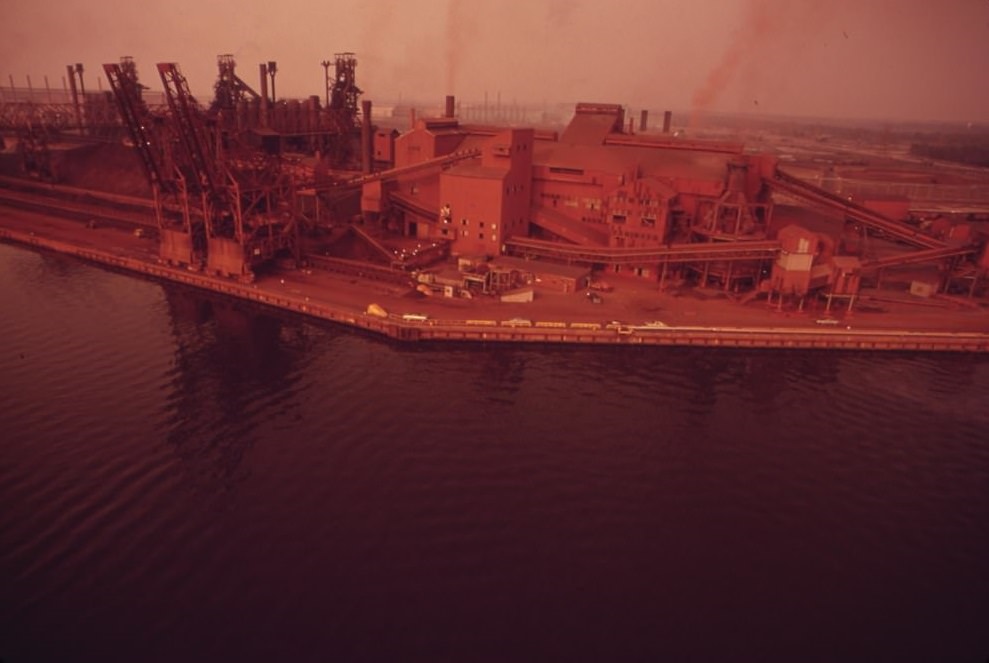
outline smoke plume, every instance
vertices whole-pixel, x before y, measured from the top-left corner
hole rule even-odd
[[[750,0],[745,10],[742,23],[733,34],[720,61],[709,73],[703,84],[692,95],[690,126],[697,126],[699,113],[711,108],[726,88],[743,68],[750,62],[758,50],[774,39],[780,27],[783,8],[778,4],[774,7],[770,0]]]

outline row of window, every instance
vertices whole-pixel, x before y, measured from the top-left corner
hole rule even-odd
[[[646,207],[659,207],[660,201],[648,197],[638,198],[638,199],[634,196],[629,196],[624,192],[620,191],[615,194],[615,199],[623,203],[636,204],[640,204]]]
[[[462,229],[460,235],[462,238],[467,239],[470,235],[468,229]],[[441,231],[441,235],[445,237],[449,237],[450,235],[449,229],[443,228]],[[485,238],[485,233],[479,232],[477,235],[477,239],[483,241]],[[489,236],[491,241],[497,241],[497,233],[493,233]]]
[[[659,234],[653,233],[629,232],[619,231],[614,235],[617,237],[621,237],[633,239],[649,240],[655,242],[660,242]]]
[[[640,219],[640,226],[648,228],[656,228],[656,218],[649,216],[642,216]],[[627,213],[616,213],[611,216],[612,223],[618,225],[624,225],[627,221]]]
[[[466,238],[470,237],[470,229],[471,223],[468,218],[462,218],[460,222],[461,228],[459,233],[444,226],[452,224],[450,220],[444,216],[443,223],[440,228],[440,232],[443,237],[459,237]],[[487,223],[483,221],[477,221],[477,227],[478,231],[477,235],[477,239],[484,240],[486,236],[484,229],[491,231],[487,237],[492,241],[498,241],[497,223]],[[524,218],[516,218],[507,220],[506,224],[509,231],[524,225],[526,221]]]
[[[469,219],[465,218],[461,219],[461,226],[469,226]],[[485,221],[478,221],[478,229],[485,229]],[[497,224],[492,223],[489,227],[493,230],[497,230]]]

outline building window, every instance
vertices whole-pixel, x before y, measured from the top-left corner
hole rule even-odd
[[[479,223],[479,228],[482,229],[483,229],[485,225],[483,221],[482,221],[480,222]]]
[[[625,215],[613,214],[612,217],[612,222],[615,224],[624,224],[627,220]]]
[[[483,233],[479,233],[478,235],[478,239],[481,240],[485,239],[484,238],[484,234]]]
[[[462,227],[463,226],[467,226],[468,224],[468,220],[467,218],[463,218],[461,222]]]
[[[655,228],[656,224],[655,218],[649,217],[642,217],[641,221],[641,225],[646,228]]]
[[[465,228],[463,231],[462,229],[462,235],[465,239],[468,235],[468,232]]]
[[[552,165],[549,169],[550,172],[555,174],[574,175],[581,176],[585,173],[583,169],[563,167],[552,167]]]

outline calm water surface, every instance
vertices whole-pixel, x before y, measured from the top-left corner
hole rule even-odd
[[[989,643],[989,358],[979,356],[493,346],[402,347],[335,327],[316,325],[90,266],[71,259],[0,244],[0,657],[4,661],[491,661],[636,660],[986,661]]]

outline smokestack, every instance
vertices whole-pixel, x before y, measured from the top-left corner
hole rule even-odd
[[[672,118],[672,112],[668,110],[664,112],[663,127],[663,133],[670,133],[671,122]]]
[[[77,127],[81,130],[82,124],[81,112],[78,93],[78,89],[76,85],[75,72],[73,65],[67,65],[67,72],[70,88],[76,122]]]
[[[307,121],[307,131],[314,132],[319,130],[320,97],[317,95],[311,95],[308,100],[307,107],[308,114]]]
[[[449,118],[453,118],[455,115],[455,99],[454,95],[447,95],[445,98],[445,113],[444,117]]]
[[[414,107],[410,107],[410,130],[414,130],[416,123],[416,111]]]
[[[75,63],[74,70],[78,76],[79,96],[81,97],[82,103],[80,114],[80,129],[88,125],[86,99],[86,95],[83,77],[83,73],[84,69],[82,63]]]
[[[362,172],[369,175],[372,171],[373,148],[372,137],[372,125],[371,121],[372,107],[372,102],[369,100],[362,100],[361,104],[362,108],[361,145],[362,163]]]
[[[640,132],[646,132],[647,128],[648,116],[648,110],[643,109],[640,114]]]
[[[268,92],[268,85],[267,81],[268,75],[267,63],[260,63],[259,67],[260,83],[260,114],[259,123],[262,128],[267,128],[268,124],[268,109],[269,105]]]
[[[268,74],[270,78],[271,88],[271,101],[273,105],[278,102],[277,101],[275,90],[275,78],[277,71],[277,63],[274,61],[268,61],[267,66]]]
[[[80,94],[82,95],[84,102],[85,100],[85,88],[83,79],[83,75],[84,67],[80,62],[75,65],[75,70],[78,76]]]

